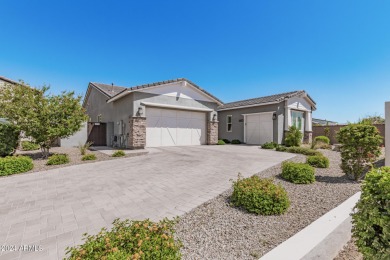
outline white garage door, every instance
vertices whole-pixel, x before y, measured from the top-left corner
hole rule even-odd
[[[273,122],[272,117],[273,113],[262,113],[260,114],[246,115],[246,144],[263,144],[267,142],[273,142]]]
[[[178,110],[147,107],[146,110],[146,146],[149,147],[170,146],[193,145],[201,145],[206,143],[206,113],[202,112],[197,112]]]

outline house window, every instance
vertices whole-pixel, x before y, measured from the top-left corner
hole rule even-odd
[[[291,111],[292,126],[294,126],[298,129],[302,131],[303,131],[303,117],[304,113],[299,111]]]
[[[227,118],[227,132],[232,132],[232,115],[228,115]]]

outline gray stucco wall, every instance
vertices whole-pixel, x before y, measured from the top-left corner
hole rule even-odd
[[[75,133],[71,136],[69,138],[65,138],[61,139],[60,144],[61,147],[77,147],[81,142],[81,144],[85,144],[87,140],[87,123],[84,123],[79,131]]]
[[[243,114],[259,113],[266,112],[275,112],[277,116],[277,120],[273,120],[273,134],[274,142],[281,143],[283,139],[284,130],[284,113],[285,103],[281,101],[281,103],[262,106],[252,107],[237,109],[218,111],[219,129],[219,139],[225,139],[232,140],[237,139],[243,142],[244,140],[244,118]],[[227,132],[227,115],[232,115],[232,132]]]

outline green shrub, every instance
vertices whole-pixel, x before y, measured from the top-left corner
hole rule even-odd
[[[276,148],[276,151],[285,152],[287,152],[288,148],[284,146],[280,145],[279,144]]]
[[[88,150],[93,143],[94,142],[87,142],[84,144],[83,145],[80,141],[78,147],[81,155],[85,155],[87,150]]]
[[[309,156],[320,155],[318,156],[322,155],[322,153],[318,151],[312,149],[301,147],[288,147],[287,150],[287,152],[301,154]]]
[[[306,162],[311,166],[318,168],[329,168],[329,165],[330,163],[328,158],[324,156],[320,156],[316,155],[318,156],[308,156]]]
[[[372,164],[380,154],[381,152],[379,145],[381,144],[382,140],[378,130],[375,126],[364,124],[351,124],[341,128],[337,135],[337,139],[343,145],[340,147],[341,157],[341,168],[348,177],[357,180],[363,177],[364,173],[369,169]]]
[[[302,139],[303,135],[301,131],[297,128],[295,126],[291,126],[286,134],[285,141],[285,145],[289,147],[294,146],[300,146],[301,144]]]
[[[226,139],[222,139],[226,144],[230,144],[231,143],[230,140]]]
[[[279,145],[273,142],[268,142],[266,143],[265,143],[262,145],[261,146],[262,149],[273,149],[277,147]]]
[[[314,141],[316,142],[314,143],[320,142],[328,144],[330,144],[330,139],[328,137],[324,136],[318,136],[316,137],[315,137]]]
[[[21,147],[23,151],[30,151],[37,150],[41,147],[39,145],[29,141],[22,141],[21,143]]]
[[[69,163],[69,158],[67,154],[55,154],[49,157],[47,162],[46,165],[59,165]]]
[[[257,176],[253,176],[245,179],[241,179],[239,174],[238,180],[233,182],[233,193],[231,197],[231,201],[234,206],[241,207],[252,213],[264,215],[278,215],[286,212],[290,204],[287,193],[281,185],[275,185],[271,179],[262,179]]]
[[[15,174],[29,171],[29,170],[33,169],[33,162],[31,158],[24,156],[9,156],[4,158],[0,158],[0,176],[3,176]]]
[[[117,259],[165,259],[176,260],[181,259],[180,247],[182,247],[181,242],[174,238],[175,233],[174,226],[175,222],[165,219],[156,223],[149,220],[138,221],[122,220],[116,219],[113,223],[113,227],[110,231],[104,228],[96,235],[84,235],[84,244],[66,249],[67,259],[77,260],[75,259],[108,259],[112,260]]]
[[[20,132],[18,128],[14,125],[9,123],[0,123],[0,157],[4,157],[10,155],[12,155],[15,151],[18,145],[19,138]]]
[[[293,183],[298,184],[304,184],[313,183],[315,180],[315,172],[314,168],[307,164],[302,163],[288,162],[284,162],[282,165],[282,172],[281,176],[285,179]]]
[[[97,159],[95,154],[86,154],[82,156],[82,161],[92,160],[96,160]]]
[[[241,141],[237,139],[235,139],[231,141],[231,144],[241,144]]]
[[[218,140],[217,145],[225,145],[225,142],[222,140]]]
[[[112,157],[121,157],[125,156],[125,152],[122,150],[119,150],[115,151],[112,155]]]
[[[362,185],[362,194],[355,208],[355,213],[352,214],[353,229],[352,230],[353,236],[356,240],[356,244],[359,250],[363,255],[365,259],[389,259],[390,253],[390,167],[383,167],[378,169],[374,169],[367,173]]]

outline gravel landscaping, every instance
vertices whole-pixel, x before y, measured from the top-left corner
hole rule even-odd
[[[340,153],[327,150],[321,150],[330,160],[330,168],[324,169],[316,169],[316,183],[304,185],[293,184],[283,180],[279,176],[281,172],[281,165],[276,166],[257,174],[261,177],[274,178],[276,183],[281,183],[287,191],[292,204],[285,215],[277,216],[258,216],[237,208],[229,207],[229,197],[232,192],[231,188],[222,194],[182,216],[176,227],[178,237],[183,243],[182,253],[184,259],[257,259],[296,233],[321,216],[341,203],[360,190],[360,184],[347,179],[340,169]],[[305,162],[306,156],[298,155],[290,161]]]
[[[334,260],[363,260],[363,256],[358,250],[353,240],[350,240],[344,247],[343,249],[339,254]]]
[[[50,149],[50,153],[53,154],[58,153],[62,154],[66,154],[69,156],[70,162],[66,164],[58,165],[46,165],[48,159],[43,159],[40,150],[30,151],[25,151],[17,150],[16,155],[23,155],[31,157],[33,159],[34,167],[31,171],[25,172],[28,173],[42,171],[74,165],[80,164],[98,162],[96,161],[114,160],[120,158],[131,157],[141,155],[136,153],[127,154],[123,157],[112,157],[106,154],[96,151],[88,150],[86,154],[95,154],[97,159],[96,160],[84,161],[81,160],[82,156],[78,148],[54,147]]]

